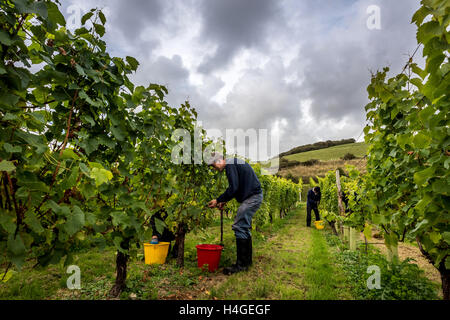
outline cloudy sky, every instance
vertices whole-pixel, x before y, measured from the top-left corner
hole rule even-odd
[[[189,100],[199,113],[199,118],[206,129],[218,129],[225,133],[225,129],[266,129],[279,135],[280,153],[296,146],[328,139],[359,138],[365,123],[364,105],[368,102],[366,89],[370,79],[370,73],[389,65],[393,74],[400,72],[409,56],[416,49],[415,26],[410,23],[412,15],[419,7],[419,0],[176,0],[64,0],[62,8],[69,26],[90,9],[96,7],[103,8],[107,18],[105,38],[112,56],[132,55],[139,60],[141,66],[131,79],[138,84],[158,83],[166,85],[169,90],[168,102],[175,106]],[[378,7],[380,20],[374,20],[377,14],[372,9],[374,5]],[[416,56],[420,64],[421,51]]]

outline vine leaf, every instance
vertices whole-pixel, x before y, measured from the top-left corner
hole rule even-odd
[[[0,171],[13,172],[16,168],[12,161],[2,160],[0,163]]]

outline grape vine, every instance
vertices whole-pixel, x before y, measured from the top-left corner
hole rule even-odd
[[[414,14],[412,21],[417,27],[417,37],[418,47],[422,46],[425,59],[425,69],[420,68],[411,57],[401,73],[393,77],[388,77],[389,67],[372,75],[371,82],[367,89],[370,101],[366,107],[368,124],[364,130],[365,140],[369,145],[368,154],[367,175],[356,179],[349,184],[344,180],[344,185],[350,188],[350,197],[355,191],[358,195],[354,200],[350,199],[351,206],[358,215],[352,214],[353,218],[343,221],[352,227],[367,228],[369,223],[379,226],[383,233],[386,245],[391,252],[395,252],[399,241],[415,241],[424,256],[437,268],[441,275],[444,299],[450,299],[450,148],[450,128],[449,124],[450,108],[449,94],[450,90],[449,35],[450,7],[447,0],[422,0],[420,9]],[[321,182],[325,189],[326,198],[323,205],[330,214],[330,219],[341,219],[336,213],[337,209],[336,191],[330,174]]]
[[[102,38],[105,33],[106,18],[100,10],[93,9],[81,18],[82,26],[73,32],[66,29],[64,17],[59,10],[59,1],[7,0],[0,3],[0,136],[0,266],[21,268],[26,262],[32,260],[42,266],[59,263],[62,259],[67,266],[73,261],[73,248],[81,241],[87,239],[99,245],[113,245],[117,251],[116,266],[116,281],[110,293],[114,296],[118,296],[125,286],[128,262],[152,236],[151,217],[162,211],[166,213],[165,221],[156,219],[157,230],[167,227],[176,233],[178,250],[177,262],[181,267],[184,262],[184,237],[189,231],[206,227],[217,212],[205,207],[210,197],[224,189],[224,181],[205,165],[188,164],[173,165],[171,155],[177,143],[172,137],[173,132],[180,128],[193,132],[197,117],[196,111],[187,102],[178,108],[169,106],[165,100],[167,89],[162,85],[135,86],[127,77],[138,69],[139,63],[134,57],[111,57]],[[277,180],[271,188],[275,194],[257,220],[266,221],[264,216],[275,202],[280,202],[280,209],[284,212],[294,204],[293,187],[288,182]],[[200,130],[200,141],[205,147],[211,144],[204,130]],[[261,178],[270,181],[276,178]]]

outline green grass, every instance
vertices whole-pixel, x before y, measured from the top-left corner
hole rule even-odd
[[[292,211],[283,219],[275,219],[274,223],[262,228],[261,232],[253,232],[253,265],[249,271],[225,277],[221,272],[209,273],[198,268],[195,245],[201,243],[220,243],[220,224],[216,222],[204,231],[193,232],[187,235],[185,246],[185,266],[182,270],[176,266],[174,259],[169,258],[165,265],[145,265],[141,256],[130,260],[128,267],[127,288],[119,298],[124,299],[305,299],[347,299],[351,297],[348,289],[343,285],[341,273],[328,252],[328,246],[323,237],[323,233],[305,226],[305,207],[303,203],[299,208]],[[16,272],[8,282],[0,284],[0,299],[83,299],[88,300],[107,299],[109,290],[114,283],[115,271],[115,250],[111,247],[102,251],[96,248],[81,251],[76,254],[74,264],[81,268],[81,290],[69,290],[66,286],[68,275],[63,264],[53,265],[47,268],[32,268],[32,262],[28,263],[21,272]],[[232,218],[224,218],[224,248],[221,259],[220,267],[231,265],[235,259],[235,244],[234,235],[231,229]]]
[[[216,221],[204,231],[191,232],[186,237],[185,266],[182,270],[176,266],[175,260],[169,257],[165,265],[144,265],[142,251],[140,257],[131,259],[128,266],[127,289],[121,294],[120,299],[218,299],[316,300],[331,299],[337,300],[358,299],[380,299],[379,292],[366,291],[365,287],[367,264],[386,265],[379,255],[367,255],[348,251],[338,238],[331,235],[328,227],[321,231],[306,227],[306,214],[305,205],[301,204],[298,208],[293,210],[283,219],[276,218],[274,223],[267,225],[259,232],[253,232],[253,265],[248,271],[224,277],[220,269],[214,273],[209,273],[198,268],[195,245],[202,243],[220,243],[220,222]],[[13,299],[81,299],[90,300],[107,299],[115,277],[115,249],[110,247],[102,251],[96,248],[84,249],[76,254],[73,263],[81,268],[81,290],[70,290],[65,286],[69,275],[62,264],[52,265],[47,268],[32,268],[34,262],[27,263],[21,272],[16,272],[8,282],[0,284],[0,300]],[[382,274],[388,276],[383,297],[405,299],[417,297],[421,299],[434,299],[433,288],[422,277],[416,266],[406,266],[394,274],[385,266]],[[221,259],[220,267],[228,266],[235,261],[235,241],[231,226],[233,219],[224,218],[224,248]]]
[[[284,220],[282,225],[278,225],[276,234],[262,242],[258,241],[254,247],[254,263],[248,272],[240,273],[231,276],[225,281],[216,286],[211,292],[217,299],[274,299],[293,300],[316,299],[351,299],[352,295],[341,270],[328,252],[328,246],[321,231],[306,227],[305,209],[303,205],[299,209],[295,210]]]
[[[96,248],[83,249],[75,254],[73,264],[79,266],[81,271],[81,290],[71,290],[67,289],[66,281],[70,275],[66,273],[66,267],[61,263],[44,268],[37,267],[33,268],[34,261],[28,262],[20,272],[15,272],[9,281],[5,283],[0,282],[0,299],[32,300],[37,299],[82,299],[86,300],[107,299],[109,290],[113,285],[115,277],[115,248],[109,247],[104,250]],[[185,267],[181,269],[175,265],[175,259],[168,257],[166,264],[162,265],[145,265],[143,261],[143,249],[138,249],[139,257],[131,259],[128,265],[127,290],[121,295],[120,299],[128,299],[132,297],[139,299],[195,299],[201,297],[205,299],[212,297],[207,289],[211,283],[221,280],[225,277],[219,271],[211,274],[197,268],[196,245],[202,243],[220,243],[220,220],[216,220],[212,226],[203,231],[193,231],[186,236],[185,247]],[[231,265],[235,260],[235,239],[231,226],[234,219],[224,217],[224,248],[219,267]],[[276,219],[274,225],[264,228],[264,233],[253,232],[254,244],[263,242],[266,236],[276,232],[286,220]]]
[[[359,300],[438,300],[441,287],[440,283],[434,282],[426,277],[423,270],[416,264],[414,260],[407,259],[393,263],[388,261],[385,255],[381,253],[380,249],[369,244],[367,248],[361,242],[357,251],[350,251],[348,247],[348,243],[344,242],[338,237],[328,232],[325,237],[329,246],[330,252],[338,263],[342,271],[340,274],[345,276],[352,290],[352,294]],[[380,288],[376,289],[370,289],[366,286],[369,275],[367,271],[369,266],[377,266],[380,270]]]
[[[37,267],[33,269],[31,262],[23,267],[22,271],[14,273],[13,277],[6,283],[0,283],[0,299],[18,299],[22,300],[39,299],[68,299],[75,298],[76,295],[81,296],[85,299],[96,299],[103,298],[103,293],[107,293],[109,283],[113,283],[114,261],[114,252],[111,248],[104,251],[94,249],[87,252],[81,252],[74,257],[73,265],[79,265],[82,271],[81,277],[83,286],[81,291],[76,290],[72,291],[67,289],[66,280],[71,275],[66,273],[66,269],[62,264],[52,265],[46,268]],[[108,281],[108,285],[104,284]]]
[[[216,221],[204,231],[193,232],[187,235],[185,246],[185,266],[182,270],[176,266],[175,260],[170,257],[165,265],[145,265],[141,257],[131,259],[128,266],[127,289],[121,294],[120,299],[220,299],[314,300],[379,299],[383,297],[405,299],[417,297],[421,299],[431,299],[435,298],[432,286],[422,279],[421,272],[417,267],[409,266],[403,268],[394,274],[385,266],[382,273],[386,278],[383,283],[384,293],[365,290],[367,264],[386,265],[380,255],[370,255],[366,257],[363,253],[349,252],[337,237],[332,236],[328,227],[323,230],[306,227],[305,205],[301,204],[298,208],[292,211],[283,219],[276,219],[273,224],[263,227],[261,232],[253,232],[253,265],[248,271],[228,276],[221,274],[220,269],[214,273],[209,273],[198,268],[195,245],[201,243],[220,243],[220,222]],[[52,265],[47,268],[33,268],[31,260],[20,272],[16,272],[8,282],[0,284],[0,299],[80,299],[89,300],[108,299],[108,293],[114,282],[115,272],[115,250],[111,247],[102,251],[96,248],[84,249],[76,254],[73,263],[81,268],[81,290],[70,290],[65,286],[69,275],[62,264]],[[231,226],[233,219],[224,218],[224,249],[221,259],[220,267],[228,266],[235,261],[235,241]]]
[[[297,225],[298,213],[304,209],[299,209],[292,212],[284,220],[276,220],[274,225],[271,229],[273,236],[264,236],[254,239],[253,244],[253,265],[248,272],[239,273],[231,276],[217,286],[212,292],[216,298],[221,299],[304,299],[304,288],[302,281],[301,273],[302,265],[301,261],[303,256],[299,247],[292,243],[301,239],[293,239],[293,230]],[[299,255],[292,255],[293,252],[298,252]]]
[[[332,256],[330,255],[326,241],[321,231],[313,229],[312,233],[311,250],[306,265],[305,279],[308,286],[307,299],[314,300],[334,300],[342,298],[342,295],[347,295],[345,284],[346,279],[338,269],[338,266],[329,262],[334,260]],[[345,297],[350,298],[350,296]]]
[[[362,157],[366,154],[367,150],[367,145],[363,142],[355,143],[336,146],[331,147],[323,149],[310,151],[291,155],[285,157],[289,161],[295,160],[303,162],[312,159],[317,159],[322,161],[337,160],[344,156],[347,153],[351,153],[358,157]]]

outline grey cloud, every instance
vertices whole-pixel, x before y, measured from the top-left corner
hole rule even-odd
[[[201,37],[217,45],[216,51],[212,56],[206,57],[198,69],[201,72],[208,73],[224,66],[231,60],[233,56],[240,48],[251,47],[256,45],[260,45],[267,41],[267,34],[268,26],[282,13],[279,7],[280,1],[264,0],[228,0],[224,1],[218,0],[203,0],[200,7],[201,14],[203,18],[203,27]]]
[[[162,26],[166,8],[163,0],[72,0],[68,1],[61,1],[61,12],[65,15],[66,20],[80,22],[81,17],[91,9],[96,8],[102,9],[107,18],[105,39],[108,43],[109,49],[112,54],[123,55],[132,55],[138,57],[142,56],[142,53],[150,53],[159,43],[157,33],[143,33],[148,27],[152,27],[156,30]]]
[[[190,87],[189,80],[189,72],[183,65],[182,58],[177,55],[171,59],[162,56],[158,57],[153,61],[145,61],[140,67],[139,72],[133,75],[133,80],[142,85],[147,85],[150,83],[156,83],[164,85],[168,88],[170,101],[173,104],[178,105],[188,97],[183,94],[188,94],[189,90],[194,89]],[[184,96],[184,98],[180,102],[180,96]]]
[[[219,78],[213,75],[204,75],[204,85],[197,89],[199,89],[199,90],[203,95],[211,97],[215,95],[225,84],[225,82]]]
[[[112,18],[111,23],[115,25],[130,42],[135,41],[147,26],[158,26],[162,20],[164,9],[163,1],[159,0],[119,0],[117,1],[112,1],[109,5],[112,9]]]
[[[188,0],[182,1],[154,0],[148,1],[128,0],[81,0],[75,3],[89,3],[89,7],[108,6],[110,10],[107,26],[106,39],[111,53],[118,56],[133,55],[142,63],[133,78],[137,83],[146,85],[150,82],[165,84],[169,89],[168,102],[175,107],[187,100],[196,108],[205,128],[269,128],[277,121],[282,121],[284,134],[281,138],[281,152],[301,144],[324,139],[357,138],[364,124],[365,115],[363,107],[367,102],[366,88],[370,80],[370,72],[389,65],[393,73],[398,73],[415,47],[415,26],[409,24],[413,13],[420,5],[420,0],[307,0]],[[261,61],[269,60],[265,65],[239,70],[240,78],[228,94],[224,103],[216,103],[212,99],[225,84],[222,71],[226,70],[233,58],[244,49],[250,49],[250,53],[257,52]],[[367,30],[367,6],[380,5],[382,30]],[[170,42],[171,35],[187,39],[188,48],[174,52],[173,48],[181,47]],[[283,53],[299,46],[298,53],[287,60]],[[199,86],[190,81],[196,77],[202,77],[204,85]],[[310,112],[300,105],[305,101],[311,101]],[[195,28],[187,30],[185,21],[194,21]],[[210,55],[205,55],[209,48],[217,50]],[[420,61],[420,50],[414,58]],[[297,80],[285,81],[295,75]]]
[[[196,109],[199,114],[199,119],[208,124],[214,123],[214,119],[217,118],[217,112],[220,108],[218,104],[209,99],[225,84],[219,78],[212,76],[207,76],[205,86],[199,87],[192,85],[189,79],[190,72],[184,65],[181,57],[176,55],[170,59],[162,56],[158,57],[152,61],[147,61],[140,67],[139,72],[133,75],[132,80],[141,85],[147,85],[150,83],[156,83],[164,85],[168,88],[169,93],[166,98],[170,106],[179,106],[187,100]]]
[[[208,128],[212,127],[223,130],[228,129],[271,129],[277,121],[282,121],[286,125],[281,129],[288,133],[295,132],[298,138],[298,129],[296,120],[302,116],[302,112],[300,108],[299,89],[295,84],[289,84],[282,80],[286,71],[280,57],[274,57],[262,68],[248,69],[238,81],[236,85],[229,94],[226,101],[220,109],[217,109],[216,113],[210,113],[213,117],[208,120]],[[282,136],[281,147],[287,149],[286,141]]]
[[[408,57],[402,53],[412,52],[415,47],[415,26],[408,26],[412,15],[419,6],[418,1],[403,0],[394,2],[385,0],[380,2],[382,30],[369,30],[366,26],[366,8],[373,3],[369,1],[359,1],[353,8],[353,15],[343,18],[338,26],[331,29],[322,37],[309,38],[307,45],[303,45],[299,57],[302,63],[306,65],[302,72],[305,79],[303,87],[305,96],[312,100],[311,112],[317,122],[327,119],[339,120],[346,116],[360,122],[364,122],[364,106],[368,102],[366,88],[370,80],[370,74],[369,69],[375,71],[389,64],[395,72],[400,72]]]
[[[312,48],[307,52],[314,55],[314,60],[306,66],[304,74],[306,79],[302,88],[303,96],[312,100],[311,113],[317,122],[324,119],[333,118],[338,119],[354,112],[360,115],[366,100],[365,88],[368,84],[370,75],[367,68],[368,61],[364,55],[364,52],[360,46],[352,44],[344,44],[346,45],[333,47],[330,51],[317,48]],[[332,59],[336,55],[340,55],[341,59]]]
[[[158,81],[167,85],[170,86],[173,84],[179,85],[187,82],[187,79],[189,75],[189,71],[183,67],[181,57],[178,55],[176,55],[171,59],[161,56],[157,59],[154,63],[150,64],[149,69],[150,75],[153,74],[158,76]],[[182,89],[184,87],[183,85],[178,89]]]

